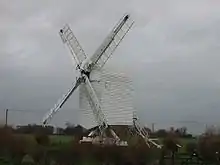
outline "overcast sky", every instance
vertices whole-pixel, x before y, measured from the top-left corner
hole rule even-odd
[[[0,120],[4,123],[4,109],[19,110],[32,110],[36,113],[25,113],[9,111],[9,123],[13,124],[24,123],[39,123],[44,113],[53,106],[56,101],[64,94],[75,80],[75,72],[72,59],[67,49],[62,43],[58,34],[59,30],[65,23],[69,24],[87,54],[92,54],[121,16],[126,12],[130,12],[135,20],[135,24],[120,46],[109,61],[108,65],[128,74],[133,78],[135,92],[134,105],[145,124],[157,123],[156,126],[167,125],[174,123],[178,125],[191,125],[194,130],[205,128],[203,124],[208,123],[218,122],[220,102],[220,77],[219,73],[220,49],[220,0],[214,0],[113,0],[109,1],[97,0],[64,0],[60,1],[50,0],[21,0],[17,1],[0,0],[0,7]],[[77,123],[78,93],[75,93],[52,122],[56,124],[62,124],[67,121]],[[191,121],[198,122],[192,126]]]

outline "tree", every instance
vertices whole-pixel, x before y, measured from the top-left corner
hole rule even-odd
[[[212,125],[212,126],[207,127],[205,131],[205,135],[211,135],[209,136],[213,135],[216,135],[218,132],[216,127]]]
[[[71,126],[67,127],[64,129],[64,133],[67,135],[74,135],[79,136],[83,134],[85,129],[86,128],[84,128],[80,125],[76,125],[78,126]]]
[[[208,135],[204,135],[199,138],[198,145],[198,150],[199,152],[204,158],[212,160],[216,160],[216,153],[220,153],[220,137],[219,135],[207,134]]]
[[[168,133],[167,132],[165,129],[158,129],[160,130],[156,131],[156,134],[155,132],[156,136],[161,137],[166,137]]]
[[[13,129],[10,127],[1,127],[0,130],[0,154],[4,156],[6,156],[14,160],[14,163],[20,163],[25,153],[26,147],[26,139],[22,136],[14,136],[13,133]]]
[[[66,128],[69,127],[70,128],[74,128],[75,126],[75,124],[73,124],[70,122],[66,122],[65,124]]]
[[[53,129],[55,129],[51,126],[48,126],[44,127],[41,125],[31,124],[33,125],[29,124],[28,125],[24,125],[18,126],[17,127],[15,131],[16,133],[29,134],[38,132],[42,132],[46,134],[53,134]]]
[[[177,152],[179,147],[180,143],[178,139],[178,136],[174,133],[170,132],[172,133],[170,133],[164,138],[163,143],[165,150],[173,152]]]

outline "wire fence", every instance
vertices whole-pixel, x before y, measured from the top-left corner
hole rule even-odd
[[[42,110],[18,109],[11,109],[5,110],[7,109],[3,110],[0,110],[1,117],[0,120],[1,124],[16,125],[38,124],[41,124],[41,121],[44,115],[48,110]],[[182,127],[186,127],[189,133],[198,134],[203,133],[206,129],[211,127],[220,128],[220,123],[216,122],[208,122],[192,120],[188,121],[187,120],[183,120],[175,121],[176,120],[163,121],[147,122],[148,121],[142,123],[146,123],[146,127],[150,128],[151,130],[156,131],[159,129],[168,129],[171,127],[178,128]],[[66,123],[71,119],[71,116],[67,115],[66,116],[70,119],[65,119],[65,113],[62,117],[62,119],[58,119],[58,127],[61,123],[62,127]],[[79,109],[71,109],[72,113],[74,114]],[[77,123],[76,119],[73,123],[77,124],[81,124],[82,123]],[[75,119],[79,118],[75,114]],[[71,122],[73,121],[75,120],[71,120]]]
[[[38,124],[43,124],[41,123],[44,116],[48,110],[39,110],[21,109],[6,109],[4,110],[0,110],[0,124],[3,125],[7,125],[14,126],[19,125]],[[65,115],[64,115],[61,113],[56,116],[55,119],[58,118],[58,124],[56,124],[57,119],[55,122],[55,125],[60,125],[64,126],[69,120],[72,122],[70,119],[73,118],[70,116],[73,115],[75,113],[76,109],[71,109],[71,114],[72,115],[67,114],[67,119],[65,119]],[[59,118],[59,117],[61,117],[60,121]],[[75,114],[75,118],[77,118]]]

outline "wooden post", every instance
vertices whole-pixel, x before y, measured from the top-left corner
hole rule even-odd
[[[5,125],[7,128],[8,124],[8,109],[6,109],[5,114]]]

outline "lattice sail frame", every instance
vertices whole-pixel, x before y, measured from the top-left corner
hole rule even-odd
[[[123,22],[121,21],[126,18],[124,17],[128,14],[125,14],[114,27],[112,31],[110,33],[106,38],[100,47],[102,48],[104,44],[109,43],[109,39],[110,41],[112,38],[112,33],[115,32],[117,32],[116,33],[112,41],[105,50],[102,55],[97,62],[96,64],[95,62],[94,69],[97,70],[101,70],[102,68],[114,52],[129,31],[132,27],[134,23],[134,21],[130,15],[129,15],[128,19],[125,19],[127,20]],[[98,48],[95,53],[96,54],[98,54],[99,50]],[[119,25],[122,24],[122,26]]]
[[[133,88],[131,79],[127,75],[120,73],[116,73],[110,72],[102,68],[101,71],[93,71],[90,76],[93,86],[96,92],[101,105],[101,108],[109,125],[133,125],[133,115],[134,111],[133,104]],[[89,128],[97,126],[97,124],[93,114],[91,105],[89,103],[89,99],[85,91],[84,85],[82,84],[79,89],[80,120],[80,124],[86,128]]]

